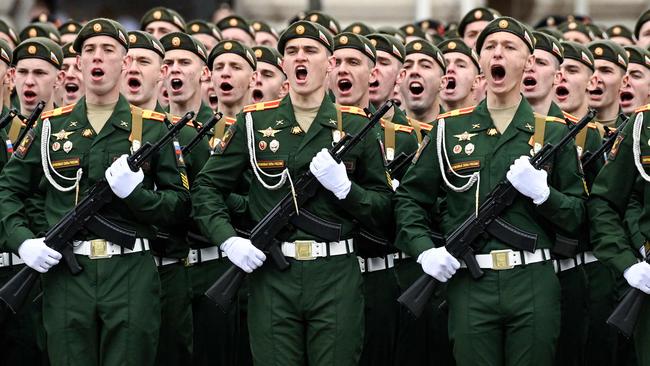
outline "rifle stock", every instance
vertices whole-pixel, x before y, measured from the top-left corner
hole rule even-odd
[[[606,321],[609,325],[615,328],[626,337],[630,338],[632,335],[637,322],[640,311],[646,299],[645,293],[638,289],[630,287],[619,304],[617,306]],[[650,263],[650,255],[645,260],[646,263]]]
[[[474,256],[474,251],[480,249],[474,247],[476,240],[494,220],[512,204],[519,194],[515,187],[507,180],[503,180],[491,191],[486,199],[480,206],[477,214],[472,214],[447,237],[445,246],[450,254],[459,260],[463,260],[473,278],[478,280],[484,274]],[[425,273],[398,298],[398,302],[403,305],[418,318],[421,314],[425,304],[433,292],[429,291],[430,283],[437,282],[434,278]],[[555,145],[547,144],[531,158],[531,165],[536,169],[540,169],[554,156],[555,152],[574,139],[578,132],[588,124],[596,115],[595,110],[590,110],[576,125],[568,124],[570,131]],[[535,248],[518,248],[523,250],[534,251]],[[410,289],[417,284],[418,288]],[[427,293],[419,293],[418,289]]]
[[[299,209],[306,202],[315,195],[320,186],[319,182],[309,169],[294,183],[296,197],[290,192],[281,199],[259,222],[251,231],[250,240],[254,246],[270,255],[273,261],[281,271],[285,269],[290,265],[283,255],[275,237],[289,222],[296,213],[294,199]],[[214,302],[225,312],[234,301],[237,292],[247,273],[232,264],[230,269],[223,275],[205,292],[206,296]],[[333,147],[329,151],[335,161],[339,164],[343,159],[345,154],[360,142],[374,127],[385,113],[393,106],[393,102],[390,100],[384,103],[372,116],[366,109],[366,114],[370,116],[370,121],[354,136],[347,134]]]
[[[105,180],[101,180],[94,185],[86,196],[56,224],[45,234],[44,242],[51,248],[62,253],[73,275],[80,272],[84,269],[78,264],[72,250],[71,243],[74,237],[83,229],[86,222],[114,198],[111,188]],[[0,289],[0,299],[15,313],[23,307],[32,288],[40,277],[40,273],[29,267],[25,266]],[[159,150],[181,131],[179,130],[192,119],[194,112],[189,112],[176,124],[154,145],[148,142],[143,145],[127,159],[130,167],[133,171],[137,171],[152,154]]]

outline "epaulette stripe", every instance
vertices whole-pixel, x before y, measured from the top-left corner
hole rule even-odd
[[[572,114],[565,112],[563,112],[564,117],[569,120],[573,122],[577,122],[580,120],[577,117],[572,115]]]
[[[598,125],[597,127],[596,123],[595,123],[591,122],[593,123],[588,123],[587,127],[590,128],[594,129],[598,129]]]
[[[162,122],[164,121],[165,117],[165,115],[151,110],[142,110],[142,117],[146,119],[150,119],[155,120]]]
[[[424,122],[420,123],[421,130],[422,129],[423,129],[427,131],[431,131],[433,127],[433,125],[426,123],[422,123]]]
[[[393,123],[394,127],[394,130],[397,131],[403,132],[410,133],[413,131],[413,128],[411,127]],[[381,119],[380,121],[382,128],[385,128],[388,121]]]
[[[646,105],[641,107],[635,110],[635,113],[643,112],[645,111],[649,111],[650,109],[650,104],[648,104]]]
[[[40,117],[42,119],[61,115],[61,114],[69,112],[74,108],[75,104],[71,104],[63,107],[55,108],[55,109],[43,112],[42,113]]]
[[[340,106],[340,111],[343,112],[360,115],[365,116],[366,116],[366,113],[360,108],[352,106]]]
[[[277,100],[270,101],[257,103],[248,105],[243,108],[243,112],[247,112],[260,111],[267,109],[275,108],[279,106],[281,101],[281,99],[277,99]]]
[[[443,113],[438,115],[437,119],[449,117],[463,115],[472,112],[475,108],[475,106],[470,106],[472,107],[468,107],[454,110]]]
[[[546,116],[546,122],[557,122],[559,123],[566,124],[566,121],[560,118],[555,117],[551,116]]]
[[[229,126],[234,124],[236,122],[236,118],[230,117],[224,117],[225,119],[225,124]]]

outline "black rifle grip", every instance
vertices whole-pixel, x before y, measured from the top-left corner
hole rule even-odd
[[[271,259],[277,268],[282,271],[286,270],[290,265],[290,263],[286,259],[281,250],[280,243],[274,244],[273,244],[268,248],[268,253]]]
[[[83,271],[83,267],[81,267],[77,260],[73,251],[72,245],[66,245],[61,252],[62,256],[68,267],[72,275],[77,275]]]

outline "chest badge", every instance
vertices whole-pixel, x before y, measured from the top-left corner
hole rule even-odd
[[[66,130],[62,130],[58,132],[52,135],[52,136],[56,137],[57,141],[60,140],[66,140],[68,139],[70,135],[74,133],[74,131],[68,132],[64,131]]]
[[[258,143],[258,147],[260,151],[264,151],[267,147],[267,145],[266,141],[261,141]]]
[[[76,121],[72,121],[71,123],[70,121],[69,127],[77,127],[78,122]]]
[[[280,146],[280,145],[279,141],[274,139],[274,140],[271,141],[269,145],[269,149],[274,153],[277,152]]]
[[[480,124],[473,124],[472,127],[474,129],[478,129],[480,128]]]
[[[490,128],[487,132],[488,136],[496,136],[498,132],[496,128]]]
[[[293,126],[291,130],[291,134],[296,135],[298,135],[302,133],[303,132],[301,128],[298,126]]]
[[[473,143],[469,143],[465,146],[464,150],[466,154],[466,155],[470,155],[474,152],[475,148],[475,145]]]
[[[258,130],[258,132],[263,134],[263,137],[275,137],[275,134],[281,131],[282,130],[277,130],[270,128],[272,127],[267,127],[269,128],[262,130]]]
[[[128,123],[124,121],[121,121],[120,124],[120,126],[127,128],[128,128]]]
[[[68,140],[63,145],[63,150],[65,153],[69,153],[72,149],[73,148],[73,144],[72,142]]]
[[[82,132],[82,136],[86,138],[89,138],[93,136],[93,132],[92,129],[84,129]]]
[[[60,151],[61,146],[62,145],[58,142],[54,142],[51,147],[54,152],[58,151],[59,149]]]
[[[524,126],[524,127],[528,129],[530,131],[534,130],[533,129],[533,126],[528,123]]]
[[[458,154],[462,152],[462,148],[461,145],[455,145],[453,149],[454,154]]]
[[[452,135],[457,138],[458,138],[459,141],[470,141],[472,137],[474,137],[478,134],[476,133],[469,133],[466,131],[461,134],[456,135]]]
[[[276,120],[276,122],[275,126],[280,126],[284,124],[284,120]]]

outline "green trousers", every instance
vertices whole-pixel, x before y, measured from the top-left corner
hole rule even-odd
[[[560,285],[552,263],[548,261],[501,271],[484,270],[485,276],[475,281],[467,270],[459,270],[450,281],[447,290],[449,306],[449,331],[457,364],[461,366],[470,365],[493,366],[538,365],[553,366],[555,350],[560,328]]]
[[[79,275],[72,276],[64,262],[55,267],[43,276],[43,316],[47,338],[47,344],[51,364],[55,366],[91,366],[95,365],[110,366],[135,366],[154,365],[158,342],[160,323],[160,279],[154,262],[149,252],[142,252],[92,260],[85,256],[77,256],[79,263],[84,269]]]
[[[447,308],[442,305],[446,297],[444,286],[440,286],[430,300],[429,304],[420,317],[416,318],[404,307],[399,308],[398,335],[396,344],[395,365],[451,366],[455,364],[452,353],[452,349],[449,340],[447,326]],[[396,261],[395,271],[399,287],[401,293],[414,283],[417,278],[424,273],[420,265],[412,258]]]
[[[248,315],[252,354],[255,365],[296,366],[357,366],[363,344],[364,322],[364,305],[362,281],[357,258],[351,254],[306,261],[289,260],[292,266],[284,271],[279,271],[270,263],[253,272],[249,279],[250,293]]]
[[[42,321],[42,299],[36,297],[41,290],[40,282],[34,288],[24,308],[15,315],[4,303],[0,305],[0,353],[2,360],[0,364],[13,365],[36,366],[48,364],[45,348],[45,336]],[[23,264],[9,267],[0,267],[0,286],[4,284],[15,274],[25,266]]]
[[[395,363],[395,344],[397,336],[397,325],[399,310],[397,299],[399,295],[399,290],[393,267],[388,269],[363,274],[363,282],[365,306],[365,333],[363,349],[359,365],[378,366],[384,365],[391,366]]]
[[[228,269],[232,262],[225,258],[193,265],[188,268],[192,287],[192,307],[194,338],[193,360],[192,365],[196,366],[221,365],[239,365],[239,350],[241,345],[239,309],[237,300],[228,313],[224,313],[210,300],[203,293]]]
[[[584,365],[585,353],[588,331],[588,285],[587,276],[583,266],[578,266],[571,269],[559,272],[558,277],[560,281],[561,289],[561,323],[560,334],[556,354],[556,365],[561,366],[580,366]]]
[[[161,284],[161,321],[159,343],[156,361],[156,365],[165,366],[163,365],[175,366],[191,363],[193,347],[193,324],[191,299],[192,291],[188,272],[182,262],[158,267]]]

